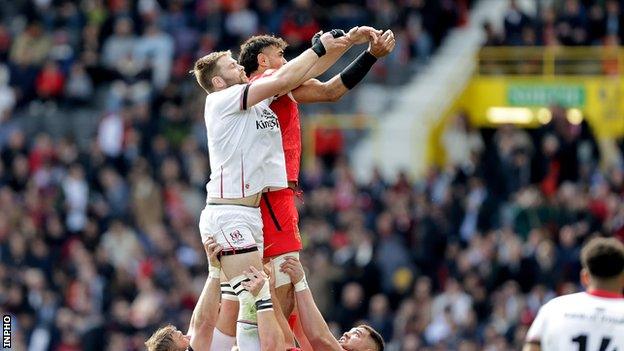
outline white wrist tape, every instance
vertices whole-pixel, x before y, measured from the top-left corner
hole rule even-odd
[[[220,267],[209,266],[209,273],[208,277],[211,279],[220,279],[220,271],[221,271]]]
[[[306,280],[305,275],[301,280],[294,285],[294,288],[295,292],[300,292],[305,290],[309,288]]]

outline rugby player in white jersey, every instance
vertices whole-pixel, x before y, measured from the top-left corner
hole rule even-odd
[[[581,281],[586,288],[585,292],[577,293],[558,297],[550,301],[541,307],[536,318],[528,331],[523,351],[624,351],[624,298],[622,294],[624,290],[624,244],[614,238],[594,238],[582,249],[581,258],[583,268],[581,272]]]
[[[270,76],[259,79],[250,84],[243,68],[232,57],[229,51],[215,52],[200,58],[195,64],[193,72],[199,85],[206,91],[205,116],[211,172],[210,179],[207,185],[207,204],[200,217],[199,227],[203,243],[211,236],[223,247],[221,258],[222,270],[240,301],[237,328],[237,344],[241,350],[283,350],[283,335],[278,324],[260,330],[255,326],[257,319],[256,311],[265,311],[273,313],[269,290],[256,300],[241,284],[248,279],[243,273],[250,265],[262,270],[262,221],[259,205],[262,192],[287,188],[285,165],[279,122],[269,105],[274,97],[285,94],[310,78],[307,73],[320,57],[326,53],[341,49],[349,44],[345,37],[335,38],[330,32],[321,36],[321,40]],[[258,332],[267,333],[259,337]]]

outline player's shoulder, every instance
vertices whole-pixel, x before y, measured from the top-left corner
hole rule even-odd
[[[207,102],[225,100],[223,99],[228,99],[239,94],[242,90],[247,84],[235,84],[225,89],[213,92],[207,95],[206,100]]]
[[[542,308],[549,309],[574,306],[587,300],[587,294],[583,292],[569,294],[556,297],[544,304]]]

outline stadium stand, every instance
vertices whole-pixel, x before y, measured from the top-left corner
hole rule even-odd
[[[452,28],[463,24],[472,1],[452,0],[355,1],[139,0],[13,0],[0,3],[0,312],[13,316],[14,350],[53,351],[139,350],[153,329],[167,322],[186,327],[207,272],[196,223],[205,200],[205,184],[209,171],[202,110],[203,98],[187,73],[195,58],[208,51],[233,48],[253,33],[268,32],[283,35],[297,53],[317,30],[365,24],[394,29],[399,42],[396,52],[376,66],[369,79],[378,83],[402,84],[405,73],[416,74]],[[472,124],[467,111],[453,115],[440,136],[447,163],[431,167],[424,178],[413,180],[406,174],[387,180],[379,169],[372,170],[368,182],[356,183],[341,133],[320,133],[316,156],[302,174],[301,231],[305,240],[302,259],[315,300],[336,334],[364,320],[381,332],[390,350],[411,351],[442,350],[518,350],[539,307],[555,295],[579,291],[579,248],[590,236],[603,235],[624,239],[624,172],[621,156],[624,144],[609,149],[609,167],[600,167],[605,154],[588,123],[572,124],[563,108],[552,106],[550,122],[531,130],[507,125],[484,128]],[[504,20],[504,35],[487,26],[486,45],[619,45],[624,31],[620,1],[565,0],[542,10],[542,17],[532,17],[511,6]]]

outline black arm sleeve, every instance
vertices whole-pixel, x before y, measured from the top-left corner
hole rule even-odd
[[[351,89],[357,85],[364,77],[370,70],[374,64],[378,59],[368,51],[364,51],[363,53],[358,56],[355,60],[340,73],[341,79],[344,85],[349,89]]]

